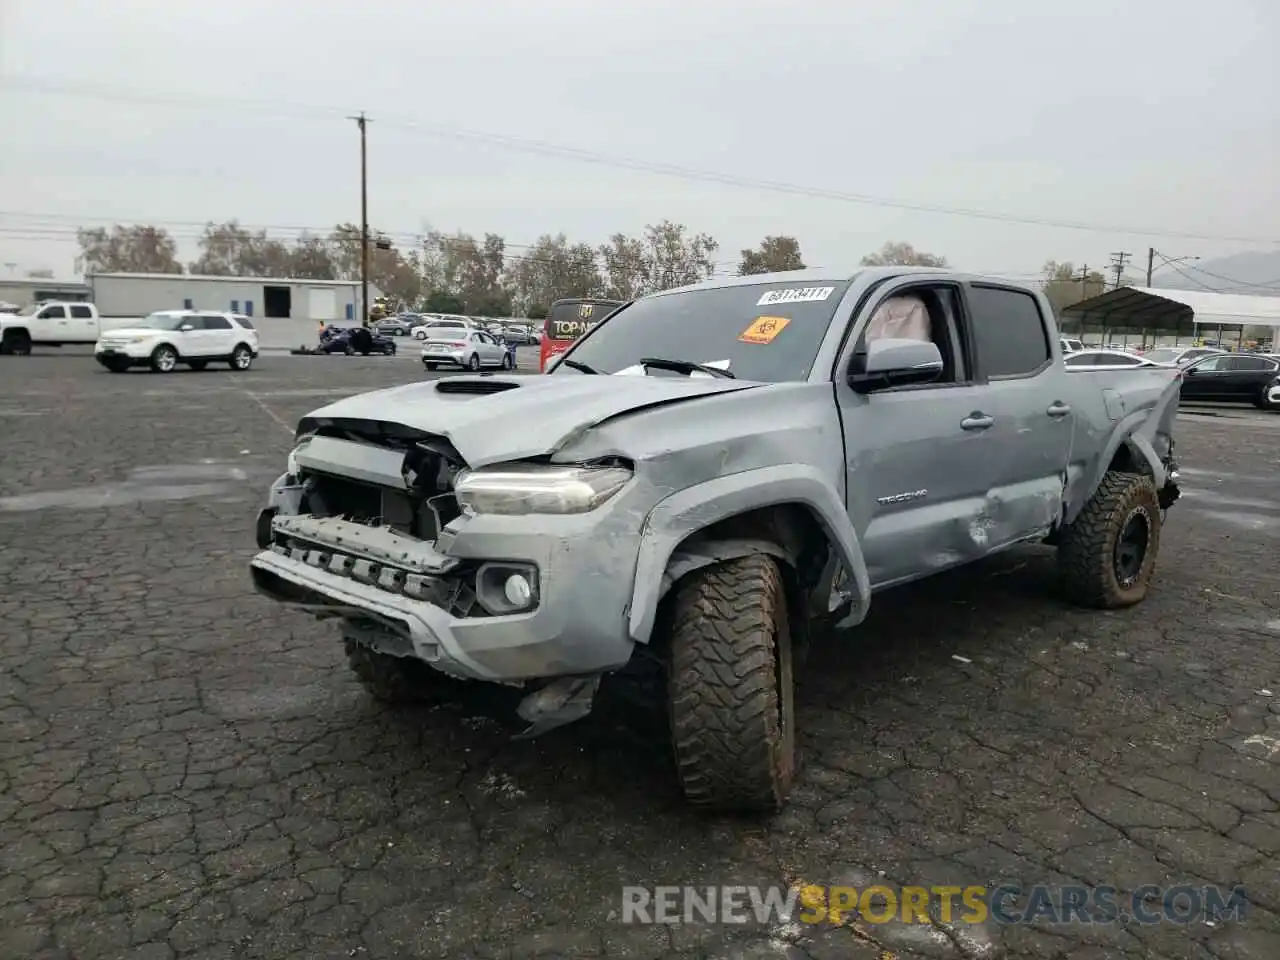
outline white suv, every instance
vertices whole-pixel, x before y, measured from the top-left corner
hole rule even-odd
[[[251,321],[246,315],[216,311],[174,310],[153,313],[136,325],[103,332],[95,346],[95,360],[112,372],[122,372],[134,366],[148,366],[155,371],[165,373],[173,371],[180,363],[194,370],[202,370],[211,362],[226,362],[235,371],[247,370],[259,353],[259,337]]]

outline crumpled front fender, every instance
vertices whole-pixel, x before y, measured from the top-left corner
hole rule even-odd
[[[866,616],[870,600],[870,583],[860,545],[837,490],[819,470],[803,464],[791,463],[740,472],[701,483],[673,494],[660,501],[646,517],[629,610],[629,632],[636,642],[649,642],[659,601],[669,584],[668,568],[684,540],[717,522],[756,509],[789,504],[803,506],[818,520],[848,575],[853,600],[850,614],[841,622],[841,626],[854,626]],[[767,546],[753,541],[725,541],[708,560],[712,563],[755,552],[772,552]],[[671,573],[686,572],[704,564],[697,557],[677,557]]]

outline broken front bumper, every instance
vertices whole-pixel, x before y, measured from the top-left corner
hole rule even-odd
[[[251,573],[257,591],[273,599],[320,615],[344,617],[385,638],[374,644],[397,655],[413,656],[446,673],[469,679],[517,683],[533,679],[597,674],[624,666],[633,650],[626,619],[639,544],[636,533],[625,534],[607,509],[581,516],[475,516],[457,519],[434,544],[378,527],[295,514],[296,492],[281,478],[259,524],[259,533],[274,541],[251,560]],[[487,590],[490,597],[511,572],[525,572],[533,587],[530,607],[519,612],[494,614],[473,601]]]

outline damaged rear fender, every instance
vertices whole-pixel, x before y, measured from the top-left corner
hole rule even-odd
[[[691,537],[720,521],[759,509],[784,505],[801,506],[818,522],[847,574],[852,598],[852,612],[840,625],[853,626],[865,617],[870,601],[870,583],[860,545],[838,493],[819,470],[804,464],[792,463],[750,470],[711,480],[677,492],[658,503],[649,513],[644,526],[629,611],[629,632],[635,642],[648,643],[653,628],[659,600],[676,578],[703,566],[752,553],[767,552],[789,560],[784,547],[755,539],[718,540],[697,550],[678,550]]]
[[[1116,426],[1085,485],[1081,489],[1079,495],[1070,497],[1064,519],[1068,523],[1072,522],[1088,502],[1098,488],[1107,472],[1118,462],[1131,469],[1135,467],[1152,478],[1157,490],[1161,489],[1168,480],[1166,467],[1151,441],[1145,434],[1143,427],[1149,424],[1150,411],[1141,411],[1128,416]]]

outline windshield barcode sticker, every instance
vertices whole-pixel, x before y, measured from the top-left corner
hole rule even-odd
[[[757,302],[757,306],[761,306],[808,302],[818,302],[826,300],[834,291],[835,287],[814,287],[794,288],[779,290],[770,290],[763,294]]]

